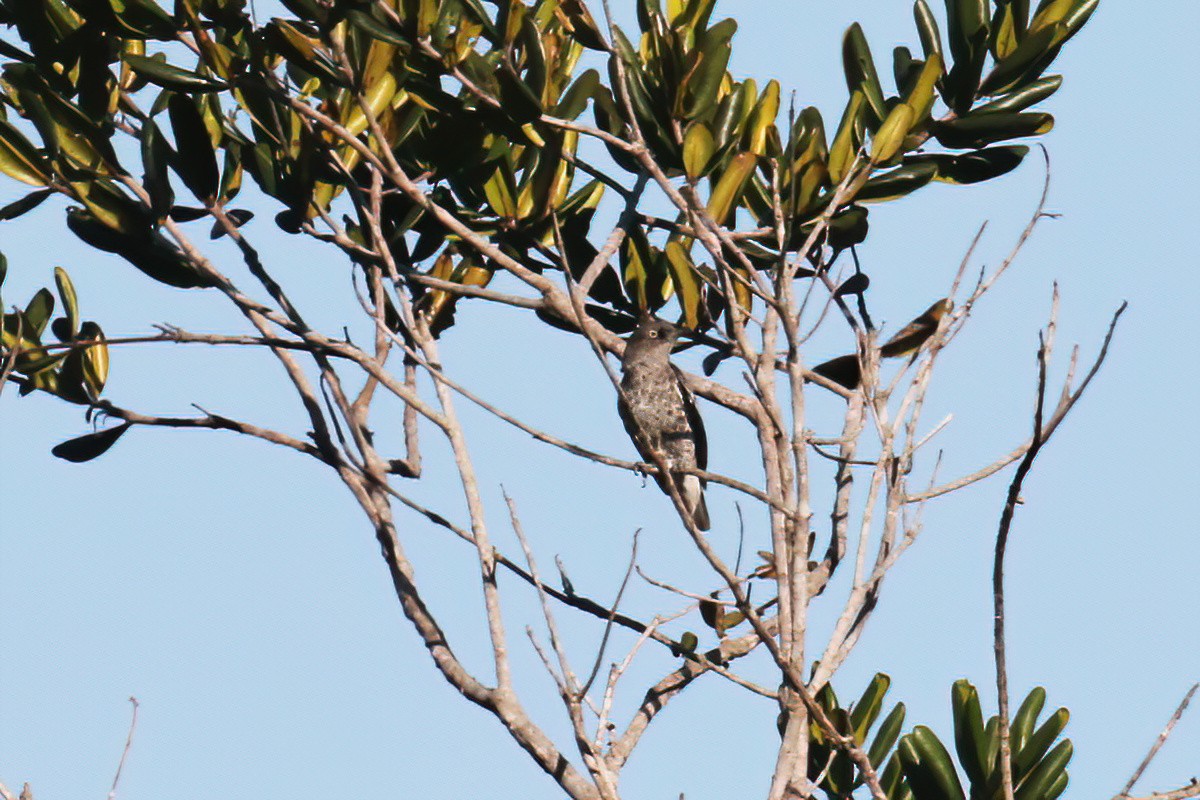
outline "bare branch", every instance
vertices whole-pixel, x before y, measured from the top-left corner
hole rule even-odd
[[[1112,800],[1122,800],[1130,797],[1130,793],[1137,782],[1169,738],[1175,726],[1182,717],[1194,695],[1200,687],[1200,683],[1196,683],[1187,691],[1166,725],[1159,735],[1147,754],[1120,792]],[[1195,794],[1176,794],[1178,798],[1195,796],[1200,793],[1200,787],[1194,778],[1190,785],[1176,791],[1183,792],[1191,790],[1196,790]],[[1164,795],[1158,794],[1151,796],[1160,799],[1176,793],[1168,793]]]

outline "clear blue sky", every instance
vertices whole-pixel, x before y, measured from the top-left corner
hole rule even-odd
[[[445,686],[401,616],[371,532],[334,476],[311,462],[230,434],[136,429],[103,459],[77,466],[50,457],[53,444],[87,430],[76,407],[9,390],[0,399],[0,640],[0,779],[13,789],[28,779],[39,798],[97,797],[108,790],[128,726],[128,695],[141,699],[141,720],[120,790],[121,799],[310,796],[534,799],[560,796],[491,719]],[[1018,514],[1009,558],[1010,666],[1015,694],[1045,685],[1051,707],[1068,706],[1076,751],[1068,797],[1109,797],[1120,789],[1189,685],[1200,678],[1199,528],[1192,505],[1200,488],[1197,359],[1192,345],[1200,287],[1194,251],[1197,107],[1194,101],[1200,7],[1184,0],[1140,4],[1106,1],[1058,61],[1066,85],[1047,105],[1059,124],[1045,140],[1054,166],[1050,208],[1063,216],[1044,225],[943,362],[927,421],[956,414],[943,439],[946,476],[970,470],[1026,436],[1037,330],[1044,323],[1053,280],[1062,288],[1059,375],[1072,342],[1090,359],[1117,304],[1131,302],[1107,366],[1037,466]],[[875,670],[888,671],[913,723],[930,724],[949,742],[949,684],[966,676],[991,697],[990,554],[1005,481],[981,485],[930,509],[923,537],[895,571],[859,650],[834,682],[845,697],[855,696]],[[616,591],[633,529],[643,527],[642,564],[650,574],[700,590],[711,588],[661,495],[630,475],[583,464],[464,409],[500,547],[516,552],[499,500],[501,482],[518,503],[543,565],[561,554],[579,591],[604,599]],[[595,449],[633,456],[614,412],[611,389],[581,340],[540,331],[511,311],[464,306],[443,344],[447,365],[467,383],[523,418]],[[1036,203],[1042,170],[1032,157],[1019,171],[986,187],[934,187],[873,212],[871,240],[862,250],[877,314],[897,326],[939,296],[978,225],[991,221],[977,261],[998,264]],[[628,797],[730,798],[764,795],[777,741],[773,706],[709,675],[663,712],[623,777]],[[895,44],[916,42],[908,0],[807,4],[763,0],[718,5],[718,14],[739,16],[733,68],[740,75],[775,78],[835,121],[845,100],[839,57],[842,30],[858,18],[882,66]],[[159,321],[199,331],[241,330],[216,296],[152,286],[117,258],[88,252],[66,230],[54,201],[0,231],[10,266],[5,302],[23,302],[63,264],[74,277],[86,315],[101,320],[110,336],[148,332]],[[113,352],[111,400],[149,413],[188,414],[191,405],[302,432],[304,422],[277,366],[265,353],[149,345]],[[400,511],[404,539],[456,650],[483,672],[487,663],[472,553],[417,518]],[[335,253],[277,234],[266,212],[246,229],[312,320],[334,331],[353,310],[345,265]],[[520,632],[541,621],[524,587],[505,581],[507,621],[533,715],[561,739],[568,732],[552,688]],[[1192,710],[1139,788],[1172,789],[1200,771],[1200,710]],[[758,476],[737,424],[708,406],[713,468],[752,480]],[[433,445],[426,455],[429,480],[405,489],[462,519],[445,452]],[[671,659],[648,651],[627,682],[619,725],[646,685],[671,668]],[[714,544],[728,555],[735,547],[732,496],[713,490]],[[576,661],[589,664],[600,626],[562,616]],[[627,602],[636,613],[667,601],[657,590],[637,583]],[[814,606],[819,636],[841,597],[833,591]],[[209,252],[232,265],[237,255],[220,242]],[[0,203],[19,195],[10,182],[0,184]]]

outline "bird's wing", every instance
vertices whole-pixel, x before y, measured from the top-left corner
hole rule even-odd
[[[707,439],[703,420],[698,410],[694,396],[684,382],[682,372],[673,364],[671,365],[682,400],[687,422],[693,437],[697,467],[703,470],[707,470]]]

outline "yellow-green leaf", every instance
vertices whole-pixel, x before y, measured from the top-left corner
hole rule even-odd
[[[707,210],[711,218],[719,224],[726,224],[731,216],[744,191],[745,187],[757,164],[757,157],[754,153],[743,152],[733,157],[713,189],[707,205]]]
[[[689,328],[696,329],[699,325],[699,314],[702,298],[702,286],[695,267],[681,242],[677,240],[672,240],[667,243],[665,252],[672,279],[674,283],[686,324]]]
[[[694,182],[704,175],[715,151],[715,141],[706,124],[697,120],[689,126],[684,136],[683,149],[683,160],[685,172]]]

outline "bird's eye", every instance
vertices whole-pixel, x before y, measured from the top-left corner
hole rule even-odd
[[[648,333],[648,337],[651,338],[657,338],[659,334],[658,335],[658,331],[654,330],[650,330]]]

